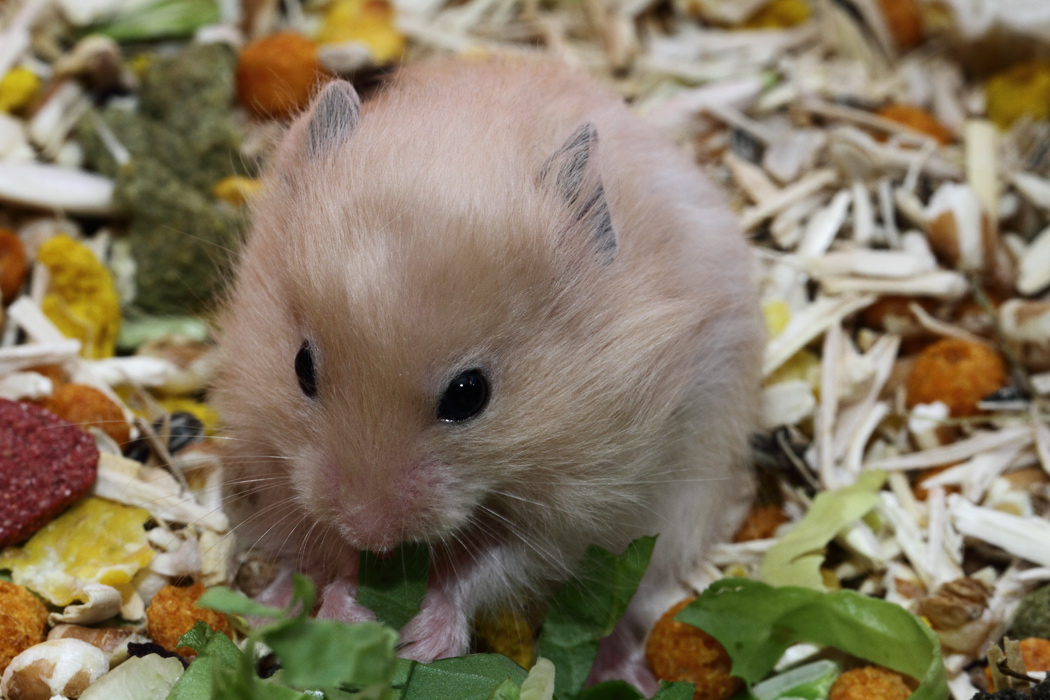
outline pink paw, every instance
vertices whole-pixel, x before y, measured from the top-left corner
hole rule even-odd
[[[620,634],[619,628],[601,642],[595,662],[588,680],[588,685],[608,680],[624,680],[637,688],[647,697],[651,697],[659,688],[658,682],[646,664],[644,657],[644,648],[636,641],[625,639],[626,635]]]
[[[357,586],[355,581],[340,579],[326,585],[321,594],[321,605],[316,615],[317,619],[333,619],[350,623],[368,621],[373,621],[377,618],[373,612],[356,601]]]
[[[464,654],[467,650],[469,643],[469,632],[467,620],[460,610],[454,607],[445,593],[436,589],[430,589],[427,593],[420,611],[417,616],[407,623],[401,631],[401,643],[404,645],[400,653],[401,657],[424,662]]]

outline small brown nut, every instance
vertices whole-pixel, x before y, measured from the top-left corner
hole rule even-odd
[[[851,670],[839,675],[831,689],[827,700],[906,700],[916,685],[906,676],[882,667],[869,666]]]
[[[0,297],[3,303],[7,303],[13,299],[20,289],[28,271],[28,264],[25,250],[20,238],[12,230],[0,228]]]
[[[196,602],[206,590],[200,582],[187,587],[166,586],[154,596],[146,612],[149,633],[155,643],[170,651],[186,656],[195,656],[197,652],[187,647],[178,647],[179,638],[192,628],[198,620],[206,622],[213,631],[222,632],[228,636],[232,636],[230,625],[225,615],[212,610],[198,607]]]
[[[775,504],[755,504],[751,508],[745,520],[733,536],[733,542],[741,542],[759,539],[765,539],[773,537],[778,527],[789,520],[783,509]]]
[[[15,657],[5,671],[0,682],[0,694],[7,700],[47,700],[57,695],[69,698],[78,698],[89,685],[109,670],[109,664],[104,653],[88,643],[73,639],[63,639],[37,644]]]
[[[135,628],[130,626],[110,627],[90,627],[72,624],[58,624],[47,635],[48,641],[60,639],[76,639],[90,644],[98,648],[105,653],[111,665],[116,661],[114,657],[116,652],[128,642],[136,633]],[[127,655],[126,650],[121,659]]]
[[[984,397],[1003,387],[1006,382],[1006,365],[997,351],[983,344],[955,338],[946,338],[932,344],[919,353],[907,381],[907,402],[909,407],[922,403],[942,402],[948,406],[952,417],[973,416],[978,412],[977,403]]]
[[[30,647],[44,641],[48,612],[43,603],[24,587],[10,582],[0,581],[0,672],[4,671],[13,658]]]
[[[647,641],[645,653],[647,664],[657,678],[662,680],[691,682],[696,684],[693,700],[726,700],[742,690],[744,686],[742,680],[730,675],[731,660],[723,646],[715,639],[705,632],[685,623],[675,621],[674,617],[695,598],[690,598],[679,602],[667,611],[654,626]]]
[[[93,427],[101,429],[119,445],[126,444],[130,439],[130,428],[120,407],[98,389],[84,384],[61,384],[55,388],[51,396],[43,403],[43,407],[61,418],[84,428]]]

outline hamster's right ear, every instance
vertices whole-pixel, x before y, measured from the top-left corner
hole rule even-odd
[[[349,82],[342,80],[334,80],[325,85],[310,107],[307,132],[308,150],[311,158],[318,158],[331,151],[346,141],[352,134],[357,126],[361,102],[357,92]]]

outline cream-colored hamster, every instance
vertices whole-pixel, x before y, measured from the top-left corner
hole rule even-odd
[[[406,69],[364,106],[346,81],[329,83],[290,129],[274,157],[220,326],[224,368],[215,395],[233,441],[231,507],[240,519],[239,538],[323,579],[322,614],[356,621],[370,614],[355,602],[357,551],[387,551],[406,540],[432,545],[432,574],[423,610],[402,632],[405,655],[425,660],[466,652],[471,617],[482,608],[544,594],[567,576],[590,543],[618,551],[637,536],[660,533],[652,564],[604,661],[623,674],[652,621],[687,590],[683,583],[713,539],[732,527],[726,505],[747,481],[747,440],[756,420],[762,333],[745,241],[723,199],[682,153],[591,80],[561,65],[528,60],[438,61]]]

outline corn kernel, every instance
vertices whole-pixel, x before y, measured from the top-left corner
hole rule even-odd
[[[357,42],[365,44],[370,51],[374,61],[378,64],[388,63],[401,57],[405,49],[405,39],[394,26],[394,9],[387,0],[338,0],[330,5],[321,28],[316,37],[318,44]]]

